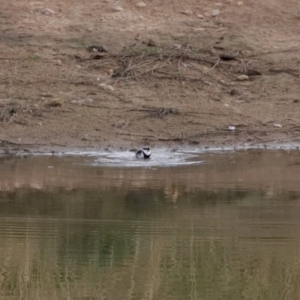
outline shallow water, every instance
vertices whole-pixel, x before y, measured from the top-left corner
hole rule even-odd
[[[132,159],[132,153],[102,154],[77,157],[73,155],[57,157],[53,156],[1,159],[0,190],[0,299],[159,299],[273,299],[298,299],[300,292],[300,155],[298,151],[274,151],[252,150],[248,151],[216,153],[161,153],[145,164]]]

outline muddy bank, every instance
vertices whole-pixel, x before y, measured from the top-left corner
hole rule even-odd
[[[251,146],[278,143],[299,143],[300,72],[299,26],[295,26],[300,5],[297,1],[291,1],[287,5],[283,0],[267,1],[259,5],[254,0],[238,4],[232,1],[221,1],[214,3],[207,1],[173,1],[169,3],[154,3],[138,9],[133,1],[125,1],[122,5],[123,10],[116,12],[109,2],[90,1],[86,6],[74,1],[29,2],[23,0],[14,5],[0,0],[3,10],[1,14],[3,19],[0,58],[2,64],[0,88],[0,147],[3,152],[11,153],[21,149],[26,150],[55,151],[63,149],[133,149],[145,144],[155,147],[172,147]],[[219,14],[211,16],[217,10]]]

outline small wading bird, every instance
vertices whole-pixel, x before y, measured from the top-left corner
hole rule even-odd
[[[136,158],[141,159],[149,159],[151,155],[151,152],[150,147],[143,147],[143,148],[137,151],[136,154]]]

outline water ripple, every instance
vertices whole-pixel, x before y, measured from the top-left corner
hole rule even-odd
[[[134,152],[119,152],[109,153],[105,152],[96,154],[96,158],[91,164],[94,166],[98,166],[137,167],[168,167],[188,165],[199,164],[203,163],[203,160],[200,159],[198,154],[193,153],[181,152],[174,152],[166,150],[160,150],[157,152],[153,152],[151,158],[147,160],[136,159]]]

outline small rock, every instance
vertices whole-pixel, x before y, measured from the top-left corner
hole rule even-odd
[[[114,91],[114,87],[110,85],[107,85],[107,90],[112,91]]]
[[[55,14],[55,11],[49,8],[44,8],[39,11],[43,14],[47,15],[51,15]]]
[[[115,124],[113,125],[114,127],[124,129],[126,126],[127,128],[127,126],[129,122],[125,120],[120,120]]]
[[[186,11],[182,11],[181,13],[187,15],[193,15],[193,12],[190,10],[184,10]]]
[[[272,126],[279,128],[282,128],[282,125],[280,124],[276,123]]]
[[[213,11],[212,9],[211,16],[214,17],[215,17],[219,15],[220,14],[220,10],[218,9],[214,9]]]
[[[240,81],[244,81],[249,80],[249,77],[247,75],[243,74],[238,76],[237,77],[236,79]]]
[[[61,99],[53,99],[46,103],[46,106],[53,107],[58,107],[62,106],[63,102]]]
[[[233,131],[237,128],[234,126],[229,126],[228,129],[231,131]]]
[[[116,6],[112,8],[113,11],[118,12],[122,11],[124,9],[120,6]]]
[[[197,14],[197,17],[200,19],[204,19],[204,16],[201,14]]]
[[[110,85],[102,84],[98,85],[103,89],[109,91],[114,91],[114,87]]]
[[[62,64],[62,61],[60,59],[56,59],[58,60],[55,60],[55,64],[59,66],[63,65]]]
[[[139,8],[142,8],[147,6],[146,3],[142,2],[139,2],[135,5]]]
[[[234,89],[231,89],[230,94],[231,96],[240,95],[242,94],[241,90],[236,88],[232,88]]]
[[[109,69],[107,72],[107,75],[112,76],[114,74],[114,70],[113,69]]]

